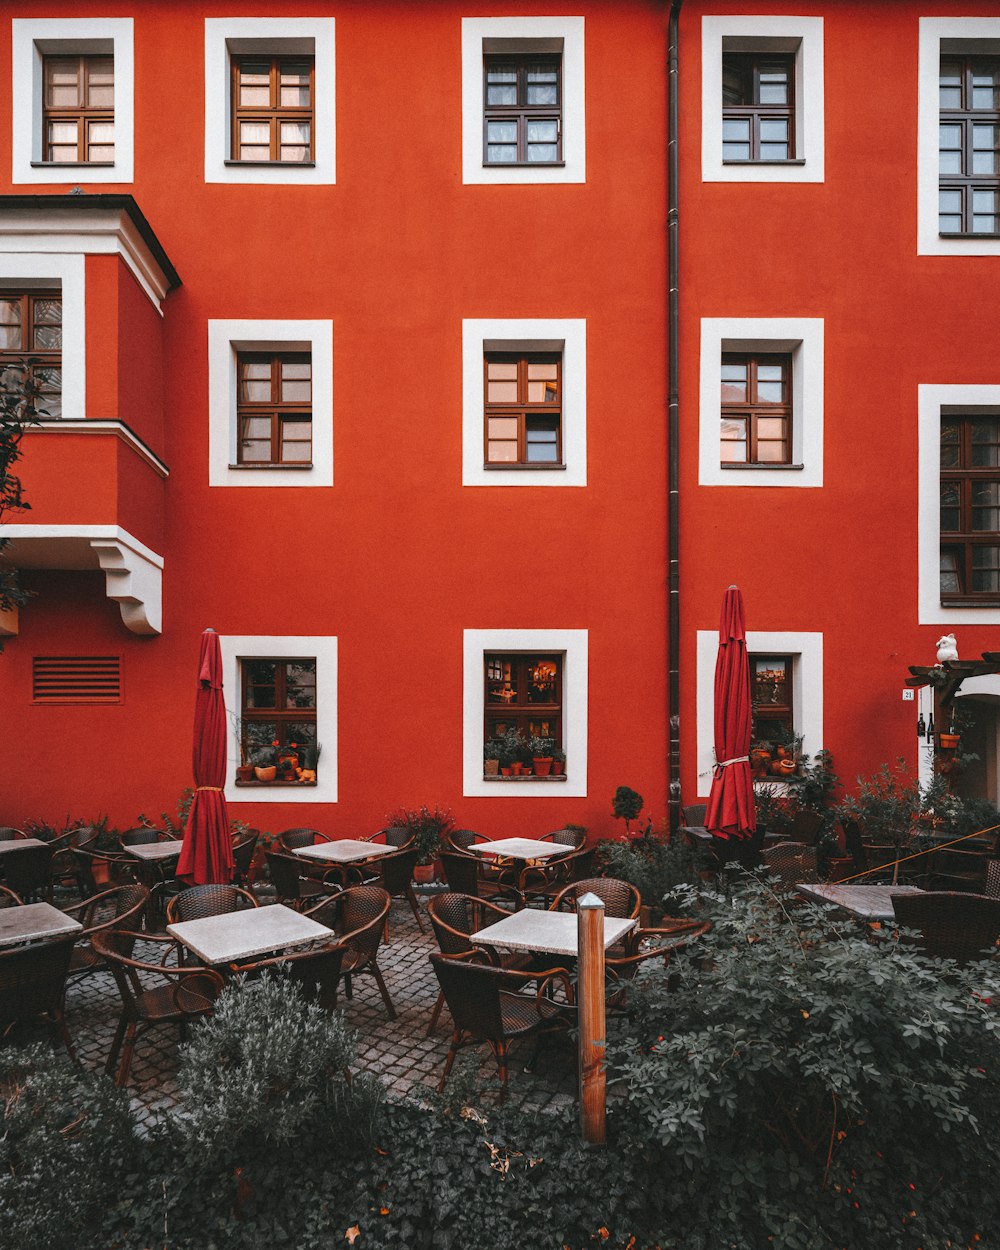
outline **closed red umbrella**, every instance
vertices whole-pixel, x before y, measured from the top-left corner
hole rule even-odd
[[[723,600],[714,691],[714,717],[716,765],[706,812],[706,827],[715,837],[726,841],[750,839],[757,829],[753,787],[749,763],[749,751],[752,729],[752,710],[750,676],[745,635],[745,620],[742,595],[737,586],[729,586]]]
[[[216,631],[207,628],[201,638],[193,743],[193,767],[195,790],[184,832],[184,843],[178,862],[176,877],[190,884],[230,883],[232,879],[233,859],[227,808],[223,790],[226,771],[226,713],[223,695],[221,649]]]

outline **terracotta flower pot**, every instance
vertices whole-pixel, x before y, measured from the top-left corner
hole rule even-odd
[[[236,772],[236,779],[241,782],[250,782],[254,780],[255,774],[255,768],[251,765],[242,765],[237,767]]]
[[[424,885],[432,883],[435,878],[435,867],[433,863],[430,864],[418,864],[414,866],[413,873],[413,878],[415,883]]]
[[[548,776],[552,768],[553,762],[552,757],[534,757],[533,762],[535,775],[541,777]]]
[[[488,759],[484,761],[484,775],[494,777],[498,775],[499,765],[499,761],[495,759]]]
[[[559,760],[553,760],[551,767],[551,775],[555,776],[559,775],[563,775],[565,768],[565,761]]]
[[[268,767],[255,767],[254,772],[257,780],[266,783],[275,781],[277,773],[277,766],[270,766]]]
[[[938,744],[941,749],[946,750],[952,750],[957,749],[960,739],[960,735],[951,733],[945,733],[943,732],[938,734]]]

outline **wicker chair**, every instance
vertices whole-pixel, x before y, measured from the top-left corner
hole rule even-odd
[[[27,834],[21,830],[13,827],[0,827],[0,841],[9,841],[29,838]]]
[[[39,846],[28,846],[5,854],[3,858],[4,876],[6,884],[26,902],[52,901],[51,867],[53,856],[52,848],[47,844]]]
[[[254,908],[259,906],[257,899],[251,892],[235,885],[217,884],[202,884],[187,888],[169,900],[166,910],[167,922],[171,924],[230,913],[247,907]]]
[[[986,883],[984,892],[987,897],[996,898],[1000,898],[1000,859],[991,859],[987,861],[987,870]]]
[[[545,907],[549,907],[555,898],[570,884],[592,878],[595,849],[581,846],[575,850],[540,863],[525,866],[518,875],[516,889],[522,905],[529,905],[533,902],[540,902]]]
[[[318,900],[328,898],[342,890],[343,872],[338,866],[325,869],[321,877],[306,874],[304,862],[297,856],[268,851],[266,859],[270,878],[279,902],[301,911],[306,905],[314,905]]]
[[[712,923],[665,917],[660,926],[637,929],[631,934],[626,953],[609,952],[605,961],[606,975],[610,982],[606,990],[606,1006],[609,1012],[621,1013],[629,1008],[628,988],[644,964],[653,959],[660,959],[665,969],[669,965],[670,957],[712,929]]]
[[[578,898],[589,892],[593,893],[604,902],[606,916],[633,919],[639,916],[641,901],[638,889],[629,883],[615,878],[593,877],[573,882],[560,891],[553,900],[549,910],[575,911]]]
[[[799,883],[819,883],[821,879],[817,867],[817,852],[815,847],[810,847],[801,843],[783,842],[764,849],[762,855],[764,870],[768,875],[778,877],[783,885],[793,886]]]
[[[5,886],[0,885],[0,908],[24,905],[23,899],[12,890]]]
[[[705,824],[707,809],[707,804],[696,804],[692,805],[687,805],[682,808],[683,822],[686,827],[699,828],[704,828]]]
[[[822,815],[809,809],[800,809],[794,816],[790,824],[787,841],[798,842],[810,846],[815,846],[823,825],[824,819]]]
[[[458,851],[442,851],[440,858],[446,881],[450,890],[486,898],[517,900],[515,874],[511,868],[500,868],[479,856]]]
[[[317,840],[324,841],[332,841],[330,837],[313,828],[299,827],[285,830],[278,835],[279,840],[283,848],[287,851],[292,851],[308,846],[314,845]]]
[[[67,914],[72,915],[83,925],[83,932],[76,935],[77,944],[73,951],[69,971],[70,978],[80,978],[102,967],[103,961],[93,948],[90,939],[97,933],[113,929],[119,929],[135,932],[141,929],[143,918],[149,899],[149,890],[143,885],[134,883],[116,887],[91,897],[78,904],[63,909]],[[109,908],[111,913],[99,919]]]
[[[431,953],[430,959],[455,1025],[450,1047],[438,1088],[442,1093],[459,1049],[465,1046],[487,1043],[496,1058],[504,1094],[508,1084],[508,1050],[512,1041],[547,1027],[562,1027],[567,1021],[567,1008],[573,1005],[572,987],[564,969],[552,969],[544,973],[523,973]],[[512,992],[518,983],[536,986],[534,995]],[[564,1001],[555,1001],[550,994],[557,983],[562,985]]]
[[[253,977],[270,968],[280,974],[287,974],[291,980],[301,986],[305,999],[315,1001],[324,1011],[331,1012],[337,1007],[337,987],[342,974],[344,948],[338,942],[328,946],[291,951],[249,963],[242,963],[233,970],[244,976]]]
[[[390,845],[400,849],[406,848],[415,841],[415,836],[409,829],[399,826],[392,826],[361,839],[362,841],[375,842],[380,840],[386,845]]]
[[[63,1008],[66,980],[75,941],[74,937],[30,944],[0,951],[0,1037],[5,1036],[16,1024],[41,1017],[50,1027],[54,1038],[62,1042],[71,1058],[75,1060],[74,1048],[64,1020]]]
[[[390,1019],[396,1019],[396,1012],[384,981],[377,959],[392,898],[379,886],[361,885],[348,888],[335,898],[324,903],[306,913],[313,919],[337,932],[342,953],[341,975],[345,981],[345,990],[349,1000],[353,995],[353,976],[360,973],[370,973],[375,980]]]
[[[106,1073],[113,1073],[117,1063],[116,1084],[123,1087],[128,1080],[136,1042],[150,1028],[163,1024],[176,1024],[182,1027],[188,1022],[211,1014],[216,1000],[224,985],[222,976],[216,970],[200,967],[169,968],[160,964],[146,963],[133,958],[135,934],[111,930],[95,933],[91,940],[94,950],[110,967],[122,1000],[122,1010],[106,1066]],[[160,983],[150,988],[145,988],[139,974],[156,978]]]
[[[118,840],[123,848],[136,845],[151,845],[157,842],[171,840],[165,831],[145,826],[139,826],[123,832]]]
[[[71,848],[71,853],[76,863],[81,892],[84,898],[90,897],[105,888],[97,882],[94,869],[97,864],[106,866],[108,881],[118,884],[130,883],[135,881],[134,867],[136,862],[123,853],[117,852],[105,853],[77,846]]]
[[[988,852],[980,850],[967,850],[956,847],[932,852],[928,857],[929,861],[928,883],[932,889],[940,891],[963,891],[982,894],[986,888]]]
[[[892,895],[892,902],[896,919],[901,926],[920,931],[919,943],[927,954],[934,957],[951,959],[962,964],[994,954],[997,941],[1000,936],[1000,898],[959,892],[943,891]]]
[[[446,837],[454,849],[460,852],[468,852],[470,846],[477,842],[484,842],[488,840],[485,836],[474,831],[465,829],[452,830]]]
[[[233,843],[233,856],[234,864],[233,873],[234,883],[244,889],[250,889],[249,876],[257,843],[260,835],[258,830],[252,829],[238,841]]]
[[[418,902],[413,889],[413,872],[419,853],[417,848],[400,850],[380,857],[374,865],[378,873],[378,881],[382,888],[392,897],[405,898],[409,904],[421,932],[425,932]]]

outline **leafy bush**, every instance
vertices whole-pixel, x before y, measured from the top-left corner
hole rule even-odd
[[[647,834],[629,843],[608,840],[601,843],[599,849],[603,875],[627,881],[639,890],[643,904],[654,909],[662,909],[665,897],[681,884],[699,881],[699,857],[697,851],[680,838],[670,839]]]
[[[808,1250],[823,1246],[888,1250],[966,1245],[1000,1231],[1000,1199],[991,1180],[1000,1165],[1000,1143],[993,1129],[1000,1109],[1000,1018],[988,999],[1000,995],[1000,972],[987,961],[967,970],[922,956],[884,932],[872,934],[817,907],[789,906],[767,888],[745,880],[729,898],[704,893],[691,901],[712,915],[714,932],[672,965],[682,978],[671,993],[662,977],[642,983],[629,1040],[609,1045],[610,1069],[626,1081],[628,1100],[648,1143],[660,1149],[683,1202],[686,1236],[663,1244],[708,1250],[729,1246]]]
[[[629,830],[631,821],[638,818],[643,806],[643,798],[641,794],[627,786],[618,786],[613,799],[613,813],[616,818],[624,820],[627,832]]]
[[[795,816],[801,811],[806,810],[818,813],[824,818],[821,840],[832,832],[839,813],[834,804],[834,797],[840,780],[833,770],[832,754],[820,749],[811,761],[809,756],[801,757],[798,773],[782,780],[782,788],[772,784],[755,786],[755,801],[758,826],[768,832],[782,835],[790,833]],[[826,849],[831,852],[834,847],[828,843]]]
[[[450,811],[439,809],[436,805],[433,811],[424,805],[417,809],[399,809],[386,816],[387,827],[398,827],[407,829],[415,839],[415,846],[419,853],[418,862],[422,864],[430,863],[440,851],[445,836],[455,827],[454,819]]]

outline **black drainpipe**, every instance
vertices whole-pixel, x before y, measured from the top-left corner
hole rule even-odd
[[[678,63],[679,17],[683,0],[672,0],[668,26],[668,199],[667,226],[668,258],[668,632],[668,690],[667,707],[669,732],[668,779],[668,808],[671,833],[675,832],[681,823],[680,740],[680,620],[679,547],[679,288],[678,244],[679,240],[678,183]]]

